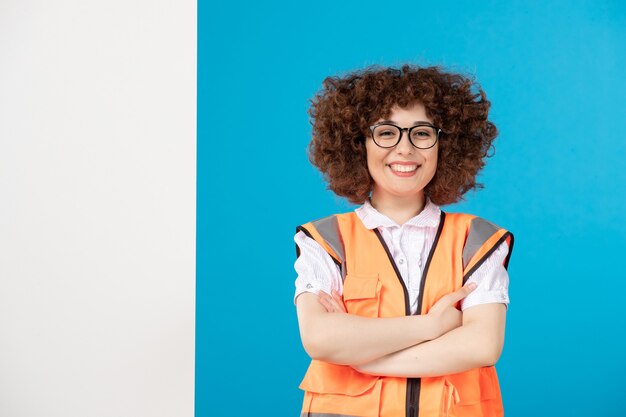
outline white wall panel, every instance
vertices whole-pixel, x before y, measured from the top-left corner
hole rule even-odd
[[[0,416],[20,417],[49,416],[193,416],[195,275],[196,93],[196,1],[88,1],[0,0]]]

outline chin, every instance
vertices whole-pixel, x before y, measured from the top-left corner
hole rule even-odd
[[[423,190],[424,189],[414,189],[412,190],[401,190],[403,191],[397,190],[392,193],[398,197],[418,197]]]

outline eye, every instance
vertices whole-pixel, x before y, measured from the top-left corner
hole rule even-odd
[[[435,135],[434,129],[430,127],[425,126],[423,127],[415,128],[412,132],[412,137],[418,139],[425,139],[434,137]]]

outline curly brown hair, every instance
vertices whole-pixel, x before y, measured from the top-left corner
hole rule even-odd
[[[374,66],[352,72],[342,77],[327,77],[323,82],[323,87],[311,101],[309,112],[313,129],[311,141],[308,148],[308,159],[322,172],[330,190],[354,204],[361,204],[368,198],[374,183],[367,167],[365,136],[368,132],[368,127],[381,118],[388,118],[394,105],[404,108],[417,101],[423,103],[427,114],[442,131],[440,137],[437,169],[433,178],[423,191],[435,204],[442,205],[458,202],[468,190],[483,188],[483,184],[475,182],[478,172],[483,168],[492,144],[498,133],[496,127],[488,118],[490,104],[485,93],[473,79],[457,73],[446,72],[441,66],[419,67],[406,64],[399,69]]]

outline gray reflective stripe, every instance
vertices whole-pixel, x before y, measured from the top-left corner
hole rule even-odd
[[[344,279],[346,274],[345,261],[345,251],[343,242],[340,235],[338,221],[335,215],[333,215],[311,222],[326,242],[333,250],[341,262],[341,271],[342,279]]]
[[[500,229],[500,227],[482,218],[477,217],[471,220],[469,233],[463,250],[463,265],[465,269],[469,262],[487,240]]]
[[[359,416],[340,414],[320,413],[301,413],[301,417],[359,417]]]

